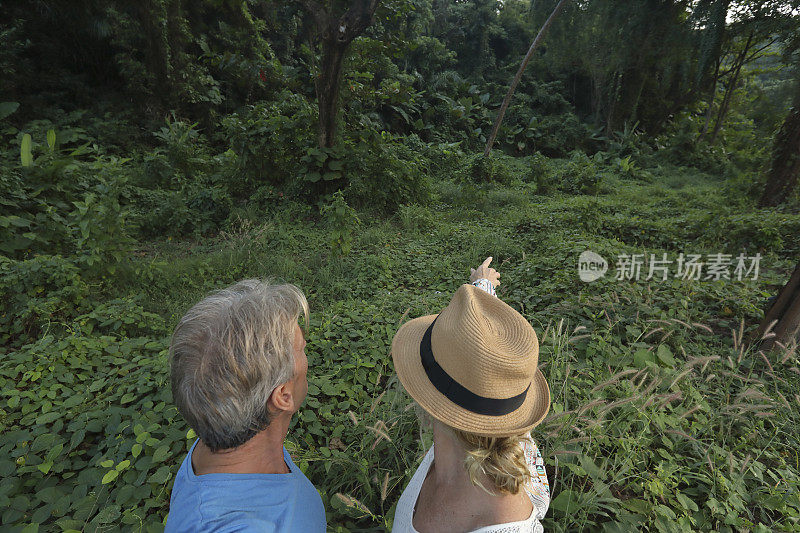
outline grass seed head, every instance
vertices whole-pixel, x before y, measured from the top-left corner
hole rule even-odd
[[[679,418],[687,418],[694,413],[700,409],[702,407],[699,405],[695,405],[695,406],[688,410],[684,413],[679,416]]]
[[[703,329],[712,334],[713,334],[713,330],[708,326],[704,324],[695,322],[693,322],[692,325],[699,328]]]
[[[372,413],[377,405],[379,404],[386,392],[385,389],[373,402],[369,412]]]
[[[680,373],[671,383],[668,388],[670,389],[679,381],[688,374],[694,371],[693,370],[692,368],[689,368]]]
[[[384,479],[381,485],[381,502],[385,501],[387,496],[388,490],[389,476],[389,472],[387,471],[385,475]]]
[[[762,351],[760,351],[758,352],[760,356],[764,361],[767,365],[770,370],[770,372],[774,372],[773,368],[771,364],[767,358]]]
[[[613,376],[607,380],[599,384],[592,388],[590,392],[596,392],[614,384],[620,381],[621,378],[637,371],[634,369],[629,369],[618,373]]]
[[[579,408],[578,412],[578,416],[582,414],[593,407],[600,405],[606,404],[605,400],[599,399],[597,399],[590,402]]]
[[[372,515],[372,513],[367,506],[355,498],[351,496],[340,493],[336,493],[335,496],[338,499],[345,505],[350,508],[356,509],[368,515]]]
[[[746,456],[745,462],[744,460],[741,467],[740,466],[739,474],[741,475],[743,474],[751,459],[751,453]]]

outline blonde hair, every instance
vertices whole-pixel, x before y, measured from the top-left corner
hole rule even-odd
[[[457,440],[465,450],[465,467],[471,482],[493,496],[496,492],[517,495],[531,479],[531,474],[526,460],[522,441],[529,438],[528,432],[516,436],[504,437],[483,436],[456,429],[435,419],[416,403],[416,412],[422,427],[432,427],[434,422],[449,431]],[[488,479],[491,486],[487,487],[483,481]]]
[[[528,438],[528,434],[510,437],[493,437],[478,435],[450,428],[466,451],[465,465],[470,479],[473,484],[494,495],[495,491],[510,494],[518,494],[529,481],[531,476],[521,441]],[[483,484],[482,479],[488,479],[492,485],[490,489]]]
[[[203,442],[213,451],[238,447],[268,426],[271,420],[267,402],[273,390],[294,377],[293,334],[301,311],[307,325],[309,312],[306,298],[298,288],[289,284],[278,285],[250,278],[208,296],[191,308],[175,327],[170,348],[171,383],[173,399],[179,411]]]

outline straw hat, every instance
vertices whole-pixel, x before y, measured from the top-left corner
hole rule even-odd
[[[449,426],[471,433],[496,437],[517,435],[528,431],[541,422],[548,412],[550,404],[549,386],[537,366],[539,349],[536,332],[523,316],[501,300],[474,286],[465,284],[458,289],[448,306],[438,315],[429,315],[411,320],[400,328],[392,341],[392,355],[399,380],[415,401],[432,416]]]

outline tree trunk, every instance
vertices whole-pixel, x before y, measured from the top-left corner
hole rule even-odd
[[[716,65],[714,73],[712,85],[708,101],[708,108],[706,114],[704,125],[694,144],[699,144],[707,133],[710,125],[711,117],[713,113],[713,103],[715,98],[720,66],[721,62],[718,57],[716,61]]]
[[[515,90],[527,65],[531,58],[533,53],[541,42],[556,16],[566,2],[566,0],[560,0],[532,43],[515,76],[502,103],[486,145],[484,153],[484,157],[488,157],[491,151],[505,113]]]
[[[380,0],[352,0],[347,10],[340,16],[336,15],[315,0],[298,0],[314,19],[318,35],[322,43],[322,56],[319,77],[314,81],[318,100],[319,118],[318,144],[322,148],[330,148],[334,145],[339,101],[339,89],[344,57],[349,44],[369,26]]]
[[[743,49],[736,60],[730,83],[727,87],[723,101],[720,106],[713,131],[708,142],[713,145],[716,140],[728,110],[733,93],[735,91],[741,69],[744,64],[754,36],[754,32],[751,32]]]
[[[798,87],[798,94],[795,99],[795,104],[789,113],[775,138],[775,143],[772,163],[766,186],[759,202],[759,207],[774,207],[786,200],[792,192],[796,185],[800,174],[800,87]]]
[[[318,100],[319,120],[318,143],[320,147],[329,148],[333,147],[335,137],[339,105],[339,92],[343,60],[349,43],[342,44],[333,39],[327,39],[322,41],[322,57],[321,72],[315,84]]]
[[[625,127],[625,124],[635,121],[638,105],[646,79],[644,65],[638,64],[632,68],[623,73],[620,78],[620,85],[616,100],[613,105],[607,120],[606,130],[606,135],[609,136]]]
[[[612,81],[609,85],[610,89],[607,100],[608,104],[605,119],[604,132],[607,134],[612,131],[612,118],[615,114],[615,109],[620,97],[621,86],[622,82],[622,74],[618,71],[614,71],[612,75]]]
[[[164,28],[159,25],[159,21],[166,21],[168,15],[165,4],[156,4],[150,1],[143,1],[136,4],[136,15],[143,31],[146,44],[144,53],[144,63],[153,77],[153,84],[151,88],[156,100],[169,106],[172,102],[164,102],[171,96],[169,80],[170,76],[169,48],[168,35]]]
[[[787,284],[781,290],[773,304],[766,314],[764,319],[753,336],[753,340],[758,340],[765,336],[765,332],[769,332],[760,347],[765,353],[777,348],[785,349],[800,341],[800,264],[799,262]]]

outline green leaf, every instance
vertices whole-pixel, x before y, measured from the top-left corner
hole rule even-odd
[[[18,109],[20,104],[17,102],[0,102],[0,120],[4,119],[14,113]]]
[[[101,467],[108,468],[112,467],[114,463],[113,460],[107,459],[109,460],[102,461],[100,464]]]
[[[85,436],[85,432],[82,428],[73,434],[70,440],[70,449],[73,449],[84,440]]]
[[[621,501],[621,505],[626,509],[636,514],[643,515],[645,516],[650,514],[652,508],[652,504],[642,499],[632,498],[633,499],[625,500]]]
[[[579,494],[571,490],[567,489],[568,490],[561,491],[555,499],[551,503],[551,507],[556,510],[560,511],[563,513],[569,513],[574,512],[577,510],[579,498]]]
[[[133,495],[135,487],[132,485],[124,485],[119,491],[116,496],[116,502],[121,505],[123,505],[130,500]]]
[[[4,479],[10,476],[15,471],[16,467],[15,463],[13,461],[6,459],[0,459],[0,479]],[[2,496],[0,496],[0,501],[2,501]]]
[[[640,349],[635,352],[633,357],[634,363],[637,367],[645,367],[650,362],[655,362],[655,354],[652,352],[645,349]]]
[[[676,514],[668,507],[664,505],[656,505],[655,507],[656,513],[666,517],[671,521],[676,519]]]
[[[21,163],[23,167],[28,167],[32,165],[33,158],[31,152],[32,140],[30,134],[24,134],[21,142],[20,153]]]
[[[58,438],[57,434],[49,433],[44,433],[36,437],[31,446],[31,452],[37,453],[41,451],[52,447]]]
[[[563,466],[570,470],[574,474],[578,476],[586,476],[587,472],[580,466],[576,464],[566,462],[568,463],[563,463]]]
[[[169,455],[169,445],[163,445],[156,449],[153,455],[152,459],[154,463],[163,462]]]
[[[74,407],[80,404],[85,400],[84,396],[79,394],[74,394],[76,395],[71,396],[64,401],[63,408],[69,408]]]
[[[150,483],[162,484],[166,483],[169,479],[171,475],[169,468],[166,466],[161,466],[154,474],[149,477],[147,481]]]
[[[63,450],[63,443],[59,443],[51,448],[46,455],[46,459],[52,463],[61,453]]]
[[[50,150],[52,153],[55,149],[56,139],[56,134],[55,130],[51,129],[50,128],[47,132],[46,137],[47,143]]]
[[[676,496],[678,500],[683,507],[685,509],[697,512],[699,509],[696,503],[686,496],[684,494],[678,493]]]
[[[113,506],[108,506],[101,510],[96,516],[94,520],[101,524],[112,523],[118,518],[120,514],[120,510],[118,506],[111,505]]]
[[[19,495],[12,499],[10,506],[13,509],[21,511],[27,511],[30,507],[30,501],[28,497],[24,495]]]
[[[21,533],[38,533],[39,529],[39,524],[37,523],[33,523],[25,526],[20,532]]]
[[[141,454],[142,450],[142,445],[139,443],[135,443],[132,447],[131,452],[134,458],[136,458]]]
[[[657,351],[657,355],[658,359],[662,361],[666,365],[670,367],[674,367],[676,362],[670,348],[666,345],[663,344],[658,347]]]
[[[57,487],[49,487],[39,491],[36,496],[45,503],[53,503],[57,501],[63,494]]]
[[[581,455],[579,459],[582,468],[588,473],[591,478],[595,480],[602,479],[604,473],[602,469],[595,464],[593,460],[589,457],[585,455]]]
[[[119,475],[119,471],[115,470],[110,470],[103,476],[102,480],[102,484],[107,484],[113,482],[118,476]]]
[[[118,471],[122,471],[130,466],[130,461],[128,460],[123,460],[123,461],[116,465],[115,469]]]

